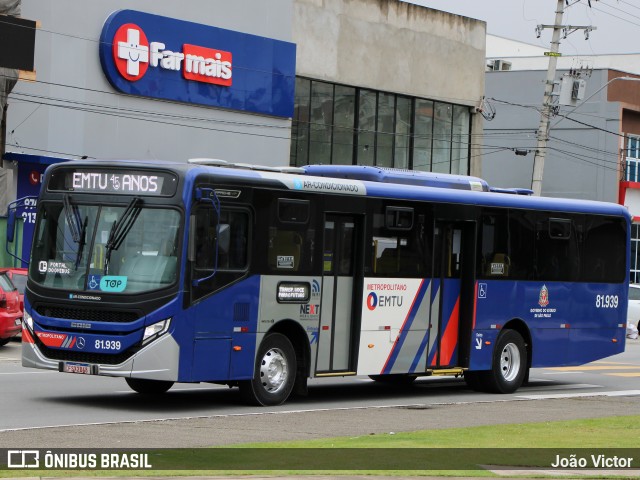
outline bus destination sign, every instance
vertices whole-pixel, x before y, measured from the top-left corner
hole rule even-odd
[[[177,176],[169,172],[159,171],[124,171],[93,169],[64,169],[53,173],[49,185],[49,191],[58,191],[84,193],[124,194],[158,196],[172,196],[177,188]]]

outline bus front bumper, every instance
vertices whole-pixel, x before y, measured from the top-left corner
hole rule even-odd
[[[179,345],[170,334],[164,335],[146,346],[122,363],[113,365],[105,364],[85,363],[81,361],[66,361],[48,358],[41,353],[30,334],[25,328],[22,345],[22,366],[32,368],[55,370],[66,372],[118,377],[129,377],[154,380],[173,381],[178,381],[179,353]]]

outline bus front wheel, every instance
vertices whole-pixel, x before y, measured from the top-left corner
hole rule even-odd
[[[253,405],[268,406],[280,405],[286,401],[294,386],[297,368],[295,352],[291,343],[287,337],[278,333],[273,333],[266,336],[260,346],[256,360],[253,380],[241,381],[239,385],[241,395],[246,402]]]
[[[147,395],[162,394],[169,390],[173,385],[174,382],[168,381],[153,380],[132,378],[124,378],[131,389],[138,393]]]

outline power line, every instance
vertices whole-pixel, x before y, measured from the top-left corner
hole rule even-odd
[[[615,168],[604,164],[595,162],[588,160],[581,156],[579,156],[573,152],[571,152],[556,148],[550,148],[549,150],[561,153],[562,154],[584,163],[590,164],[590,165],[612,171],[618,172],[619,170],[617,163]]]
[[[628,16],[633,17],[640,20],[640,16],[635,15],[630,13],[629,12],[622,9],[616,7],[608,3],[603,0],[599,0],[599,4],[604,5],[614,10],[622,13]]]
[[[60,155],[66,157],[76,157],[82,159],[96,159],[96,157],[91,157],[91,156],[75,154],[66,152],[62,152],[44,149],[35,147],[31,147],[14,143],[6,143],[6,145],[20,149],[46,153],[51,154]]]
[[[617,132],[612,131],[578,120],[563,114],[558,113],[557,115],[563,118],[574,122],[590,128],[614,135],[620,137],[626,138],[624,134],[621,134]],[[525,108],[535,108],[530,106],[506,101],[493,98],[491,99],[499,103],[503,103],[508,104],[513,106],[517,106]],[[599,118],[605,118],[604,116]]]
[[[615,163],[617,163],[617,159],[619,159],[619,152],[613,152],[596,148],[590,147],[574,142],[568,140],[550,136],[550,139],[559,142],[563,143],[580,148],[581,149],[586,150],[592,153],[600,154],[608,156],[615,157],[616,159]]]
[[[618,16],[604,10],[595,7],[591,7],[595,10],[612,17],[632,25],[640,27],[640,24],[637,23],[629,20],[625,18]]]
[[[618,0],[619,2],[620,3],[628,5],[633,8],[640,10],[640,7],[632,4],[624,0]]]

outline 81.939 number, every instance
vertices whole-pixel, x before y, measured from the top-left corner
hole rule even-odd
[[[95,347],[96,349],[107,350],[120,350],[121,346],[121,342],[119,341],[103,340],[95,340]]]
[[[617,295],[596,295],[596,308],[617,308],[619,304],[619,300]]]

